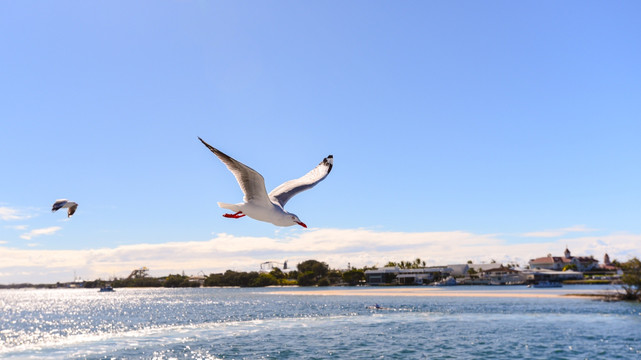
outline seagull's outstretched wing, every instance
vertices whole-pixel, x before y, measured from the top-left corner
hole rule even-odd
[[[69,202],[69,206],[70,205],[68,209],[68,217],[71,217],[75,212],[78,206],[78,204],[74,202]]]
[[[69,200],[63,199],[58,199],[60,200],[56,200],[52,207],[52,212],[54,212],[62,208],[68,201]]]
[[[244,194],[244,202],[255,201],[262,201],[269,203],[263,176],[251,168],[225,154],[207,143],[199,137],[198,139],[223,162],[235,177],[240,187]]]
[[[270,192],[269,196],[272,202],[279,204],[282,208],[295,195],[311,188],[327,177],[333,166],[333,155],[330,155],[322,160],[318,166],[300,178],[288,181],[282,184]]]

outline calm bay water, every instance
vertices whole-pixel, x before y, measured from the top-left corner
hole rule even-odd
[[[455,296],[464,293],[470,295],[494,291],[499,288],[458,286],[438,290],[454,296],[440,297],[399,296],[355,296],[367,290],[359,288],[346,289],[348,296],[321,296],[322,289],[269,288],[265,289],[118,289],[112,293],[100,293],[94,289],[24,290],[0,290],[0,359],[261,359],[265,358],[288,359],[487,359],[641,359],[641,304],[620,302],[615,303],[573,298],[531,298]],[[560,289],[527,289],[523,287],[500,287],[500,292],[539,293],[594,291],[603,287],[566,286]],[[366,307],[378,303],[385,310],[371,310]]]

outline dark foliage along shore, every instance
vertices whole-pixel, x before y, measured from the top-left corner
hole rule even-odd
[[[274,268],[269,272],[240,272],[229,270],[223,273],[213,273],[201,279],[194,279],[184,275],[177,274],[156,278],[147,276],[118,279],[109,281],[100,279],[92,281],[84,281],[80,287],[87,288],[99,288],[110,285],[114,288],[154,287],[167,287],[171,288],[182,287],[198,287],[202,286],[213,287],[262,287],[276,285],[320,286],[343,285],[355,286],[364,282],[365,277],[364,273],[367,268],[361,269],[351,269],[346,271],[330,270],[328,264],[314,260],[307,260],[297,265],[297,270],[285,272],[278,268]],[[22,284],[0,285],[0,288],[52,288],[69,287],[76,284]]]
[[[622,277],[623,286],[624,293],[619,297],[623,300],[632,300],[641,301],[641,261],[636,257],[626,262],[621,264],[624,274]]]

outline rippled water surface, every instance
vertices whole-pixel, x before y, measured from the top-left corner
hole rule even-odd
[[[497,289],[488,287],[461,287],[438,290],[452,296],[370,296],[364,289],[344,289],[347,295],[324,296],[321,289],[225,289],[213,288],[191,289],[118,289],[112,293],[101,293],[93,289],[25,290],[0,290],[0,358],[95,359],[317,359],[334,358],[357,359],[516,359],[641,359],[641,304],[597,301],[583,298],[474,297]],[[528,294],[554,290],[502,287],[499,291]],[[587,288],[565,286],[563,292],[583,291]],[[378,303],[384,310],[373,310],[366,307]]]

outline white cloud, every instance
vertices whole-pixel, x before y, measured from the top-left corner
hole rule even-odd
[[[288,262],[293,269],[296,264],[308,259],[314,259],[328,263],[333,268],[346,268],[348,263],[357,267],[377,265],[382,266],[388,261],[412,260],[419,257],[429,265],[442,265],[467,262],[488,262],[493,259],[501,263],[526,264],[529,259],[543,256],[548,253],[561,254],[567,245],[575,256],[592,255],[600,260],[606,251],[611,258],[624,261],[633,256],[641,257],[641,235],[624,233],[540,242],[511,244],[498,235],[476,234],[462,231],[417,233],[383,232],[364,229],[313,229],[305,232],[284,234],[280,237],[244,237],[218,233],[209,241],[172,242],[156,244],[144,244],[126,245],[116,247],[78,250],[60,250],[0,248],[3,255],[0,271],[14,275],[0,276],[0,283],[28,281],[33,283],[63,281],[75,271],[85,279],[108,278],[112,276],[125,277],[134,269],[147,266],[154,277],[183,271],[187,274],[221,272],[228,269],[247,271],[259,270],[260,264],[266,261]],[[32,273],[29,277],[20,278],[19,272]]]
[[[31,230],[30,232],[20,235],[21,239],[29,240],[33,238],[34,237],[44,235],[51,235],[63,228],[58,226],[54,226],[52,227],[44,228]]]
[[[525,237],[550,238],[565,236],[569,233],[584,232],[593,232],[598,230],[594,229],[587,228],[583,225],[576,225],[571,227],[551,230],[547,230],[534,232],[525,233],[520,236]]]
[[[5,226],[5,228],[17,230],[25,230],[29,227],[26,225],[7,225],[9,226]]]
[[[16,209],[8,207],[0,207],[0,219],[7,221],[23,220],[26,219],[31,218],[32,216],[28,214],[24,214],[24,213]]]

